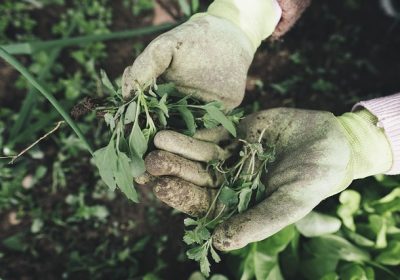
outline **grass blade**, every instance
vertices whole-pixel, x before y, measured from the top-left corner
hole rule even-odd
[[[6,51],[0,47],[0,57],[2,58],[12,66],[26,78],[32,86],[34,86],[53,106],[60,114],[77,135],[80,140],[84,143],[88,151],[93,155],[93,151],[86,139],[82,133],[79,128],[54,97],[36,80],[30,72],[11,55]]]
[[[32,85],[29,89],[28,93],[22,104],[17,120],[10,130],[10,134],[9,139],[15,139],[18,134],[26,127],[30,120],[31,114],[32,116],[32,111],[36,104],[37,100],[37,91]],[[61,52],[62,48],[56,48],[52,50],[49,56],[49,60],[45,66],[41,70],[38,75],[38,81],[43,82],[49,76],[51,68]],[[72,33],[75,28],[75,23],[69,29],[64,37],[65,39]]]
[[[53,40],[45,41],[40,41],[24,43],[20,43],[0,46],[4,50],[10,54],[14,55],[19,54],[32,54],[39,51],[46,50],[53,48],[67,47],[72,46],[79,45],[83,45],[94,42],[98,42],[102,41],[128,38],[155,33],[156,32],[164,31],[172,28],[179,24],[179,23],[165,24],[154,26],[143,27],[138,29],[121,31],[104,34],[100,34],[88,35],[70,38],[65,38]]]

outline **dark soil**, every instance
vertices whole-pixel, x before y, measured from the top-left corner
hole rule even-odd
[[[257,100],[262,108],[284,106],[331,111],[338,114],[351,110],[352,105],[359,100],[391,94],[400,89],[400,26],[381,11],[377,1],[368,4],[363,3],[354,8],[344,5],[344,1],[315,1],[295,28],[280,41],[263,44],[256,54],[253,64],[249,72],[248,93],[244,104],[251,104]],[[52,236],[58,237],[53,240],[40,240],[34,248],[39,248],[36,254],[41,257],[33,258],[28,254],[18,252],[7,254],[7,258],[0,260],[0,270],[7,279],[60,279],[60,272],[64,271],[69,252],[78,247],[88,254],[106,239],[118,249],[121,240],[107,231],[107,225],[96,226],[78,222],[75,228],[64,229],[60,226]],[[153,242],[159,237],[168,236],[162,255],[168,262],[163,274],[166,279],[187,279],[189,274],[196,268],[196,263],[178,262],[176,257],[183,251],[184,245],[182,241],[183,229],[181,214],[171,215],[171,210],[153,198],[150,190],[145,186],[140,188],[142,203],[133,205],[120,195],[108,206],[112,220],[122,225],[134,221],[136,225],[134,229],[127,232],[133,240],[149,235]],[[61,206],[65,206],[64,199],[68,192],[77,189],[82,182],[93,183],[91,163],[85,158],[81,164],[82,174],[70,174],[67,187],[55,195],[48,196],[39,186],[33,195],[39,208],[50,213]],[[113,77],[120,76],[124,68],[134,60],[133,44],[138,43],[147,44],[155,36],[145,36],[130,40],[123,40],[107,43],[108,58],[103,68]],[[15,90],[13,86],[17,73],[0,60],[0,106],[18,110],[23,94]],[[153,17],[151,13],[140,18],[133,18],[130,12],[122,7],[122,0],[117,0],[114,5],[114,31],[150,25]],[[19,232],[28,232],[32,222],[26,218],[18,225],[9,225],[8,213],[0,213],[0,240]],[[144,271],[154,268],[157,254],[154,247],[141,254],[139,270]],[[278,84],[288,80],[295,80],[287,92],[281,93],[269,85]],[[88,274],[77,271],[72,278],[81,279],[88,279]],[[213,267],[214,271],[226,271],[225,263]],[[324,80],[329,85],[322,89],[315,83],[319,80]],[[304,62],[298,63],[292,62],[295,54],[299,55]],[[103,275],[109,279],[117,277],[111,270]],[[44,26],[50,23],[41,19],[42,15],[38,14],[38,21]],[[66,246],[61,254],[56,249],[60,243]],[[265,86],[261,89],[254,83],[259,79]],[[43,185],[52,184],[50,176],[43,181]],[[45,149],[50,153],[55,147],[54,143]],[[156,221],[149,221],[149,209],[154,217]],[[43,28],[42,38],[47,38],[46,29]],[[68,216],[68,207],[62,211]],[[70,240],[74,240],[75,244],[69,244]],[[8,250],[0,246],[1,251]],[[48,11],[50,16],[55,11]],[[127,267],[133,264],[126,262]]]

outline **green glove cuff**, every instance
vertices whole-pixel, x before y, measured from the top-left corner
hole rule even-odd
[[[263,40],[272,34],[280,19],[282,11],[278,3],[274,0],[215,0],[208,8],[207,13],[211,15],[229,20],[241,29],[250,40],[253,46],[255,51]]]
[[[384,173],[391,169],[393,158],[391,147],[383,130],[376,125],[378,120],[375,116],[365,109],[352,113],[347,113],[337,118],[344,129],[350,144],[352,152],[352,164],[353,179],[363,178],[369,176]]]

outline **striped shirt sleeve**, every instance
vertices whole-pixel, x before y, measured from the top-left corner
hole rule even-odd
[[[384,129],[386,135],[391,146],[393,154],[393,163],[392,168],[385,174],[389,175],[393,175],[400,174],[400,93],[393,95],[374,99],[367,101],[363,101],[358,103],[353,107],[353,111],[358,109],[359,107],[363,107],[369,111],[373,114],[378,118],[378,126]]]

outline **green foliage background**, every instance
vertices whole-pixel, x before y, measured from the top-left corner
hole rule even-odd
[[[0,279],[70,279],[187,279],[198,267],[184,255],[182,215],[164,206],[154,198],[149,189],[138,189],[142,204],[133,205],[119,193],[109,192],[102,182],[84,146],[65,125],[10,166],[7,159],[0,159]],[[253,109],[283,106],[328,110],[339,114],[349,110],[359,100],[393,93],[400,89],[399,72],[400,29],[398,19],[386,16],[377,3],[367,5],[358,0],[315,2],[296,27],[281,41],[263,44],[257,53],[249,75],[248,94],[244,104]],[[212,267],[213,279],[360,279],[397,279],[400,271],[400,178],[379,176],[357,181],[347,191],[325,201],[303,222],[289,227],[272,237],[238,251],[222,255],[222,262]],[[74,1],[54,0],[16,1],[6,0],[0,3],[0,45],[106,33],[152,25],[154,2],[145,0],[94,0]],[[104,68],[117,81],[123,70],[157,34],[131,39],[92,43],[64,48],[53,48],[18,57],[68,111],[85,97],[100,99],[104,96],[99,69]],[[52,128],[61,119],[51,106],[31,88],[29,84],[1,60],[0,63],[0,156],[15,155]],[[109,139],[104,123],[92,112],[77,119],[80,126],[94,148],[104,146]],[[181,20],[191,13],[190,7],[201,10],[207,6],[207,2],[170,1],[171,13]]]

